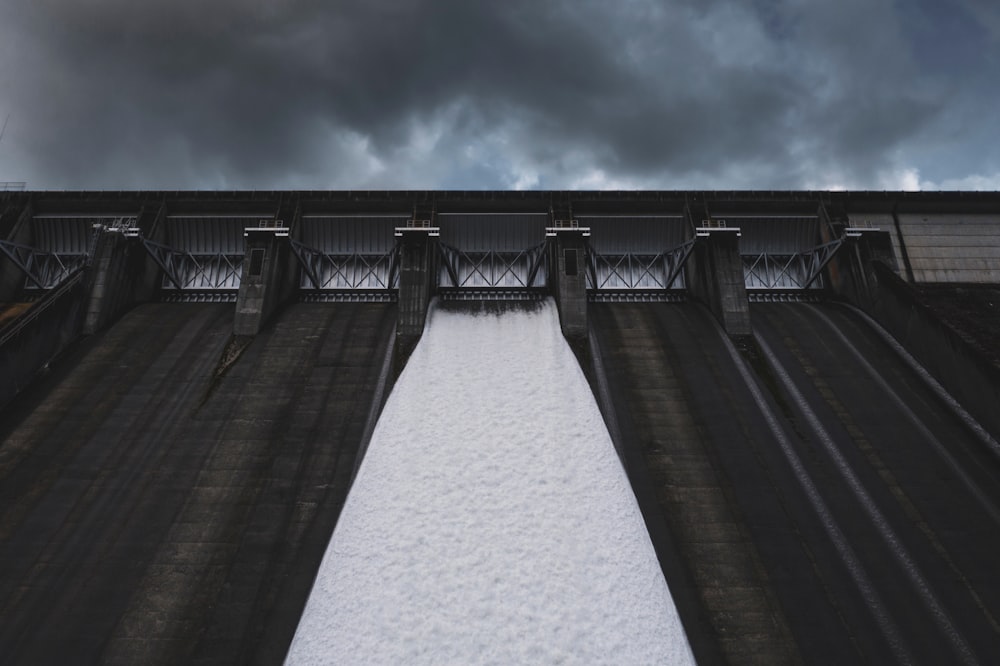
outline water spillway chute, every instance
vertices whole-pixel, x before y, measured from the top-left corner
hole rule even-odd
[[[388,400],[324,558],[288,656],[288,663],[693,663],[691,652],[634,496],[582,371],[562,336],[554,304],[544,303],[491,304],[485,313],[481,304],[440,304],[431,308],[426,331]]]

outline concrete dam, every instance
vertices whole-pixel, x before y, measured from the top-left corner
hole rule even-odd
[[[0,652],[9,663],[279,663],[286,659],[326,577],[357,593],[364,581],[327,552],[355,526],[379,525],[373,513],[359,522],[344,504],[390,464],[392,499],[363,504],[403,510],[386,523],[412,539],[392,552],[411,556],[435,536],[419,526],[442,492],[491,516],[452,535],[476,553],[473,586],[478,614],[432,622],[426,606],[389,622],[375,614],[343,611],[344,642],[325,647],[330,662],[372,661],[354,640],[380,626],[400,637],[389,655],[450,635],[448,645],[496,632],[510,648],[527,634],[509,619],[533,607],[484,584],[522,566],[498,555],[516,546],[476,535],[493,521],[523,527],[531,544],[558,543],[535,590],[561,589],[570,596],[538,596],[545,620],[531,651],[477,654],[593,661],[596,636],[640,614],[626,539],[592,530],[608,520],[587,501],[600,481],[546,489],[556,509],[524,498],[592,456],[583,439],[602,432],[626,482],[693,659],[700,663],[991,663],[1000,635],[1000,305],[1000,194],[983,193],[813,192],[15,192],[0,195]],[[384,429],[401,421],[428,429],[405,459],[383,447]],[[596,625],[586,625],[574,601],[593,587],[625,598],[623,606],[602,602]],[[387,548],[340,546],[361,564],[385,561]],[[534,463],[498,477],[469,477],[478,466],[496,471],[522,454]],[[558,408],[593,400],[599,417],[556,418]],[[490,417],[468,417],[455,433],[446,428],[462,399]],[[394,576],[407,586],[429,586],[413,563]],[[554,375],[555,350],[548,329],[569,346]],[[407,422],[394,404],[394,388],[409,392]],[[523,312],[551,312],[542,328],[521,321]],[[470,321],[488,326],[438,344],[438,336],[465,330]],[[422,479],[445,484],[438,495],[420,492]],[[601,561],[601,573],[582,575],[587,558]],[[496,478],[522,481],[511,493]],[[534,507],[523,519],[506,507]],[[572,372],[591,390],[581,398]]]

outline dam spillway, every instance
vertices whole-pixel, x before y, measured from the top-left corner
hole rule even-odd
[[[553,303],[535,304],[499,304],[502,313],[482,312],[479,304],[431,307],[426,331],[388,401],[326,553],[286,663],[693,663],[689,646],[630,487],[585,378],[562,335]]]
[[[600,406],[695,658],[701,663],[989,663],[1000,634],[1000,529],[1000,346],[1000,193],[659,191],[652,192],[0,192],[0,652],[13,662],[276,663],[284,659],[386,396],[423,338],[429,304],[553,300],[560,329]]]

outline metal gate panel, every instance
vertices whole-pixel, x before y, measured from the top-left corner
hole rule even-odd
[[[547,284],[547,272],[545,262],[545,230],[550,218],[546,213],[459,214],[438,214],[436,222],[440,229],[441,261],[439,284],[447,288],[484,290],[497,289],[521,289],[541,287]]]
[[[303,244],[324,253],[339,254],[384,255],[395,247],[394,229],[406,225],[412,216],[405,214],[397,215],[356,216],[303,215],[300,222],[300,231],[299,238]]]
[[[124,219],[134,220],[136,216],[72,214],[46,215],[42,214],[31,217],[31,245],[18,247],[17,251],[25,260],[25,265],[31,269],[25,283],[25,289],[49,289],[56,286],[72,273],[86,264],[92,252],[98,225],[112,226]]]
[[[436,221],[440,231],[440,241],[444,244],[465,252],[483,253],[488,252],[519,252],[540,244],[545,241],[545,229],[549,222],[549,215],[544,213],[484,214],[457,214],[439,213]]]
[[[35,215],[32,220],[32,246],[42,251],[60,255],[88,255],[94,225],[102,221],[104,217],[74,216],[49,216]]]
[[[234,291],[239,289],[245,251],[244,230],[249,227],[256,227],[263,221],[271,222],[274,218],[273,212],[256,214],[220,215],[171,215],[166,218],[166,235],[167,247],[173,251],[172,264],[174,276],[181,285],[180,291]],[[165,274],[161,283],[162,289],[174,291],[179,290],[174,280]]]
[[[690,232],[684,217],[667,215],[627,216],[583,216],[576,217],[580,226],[590,228],[588,286],[591,291],[652,291],[684,288],[684,275],[675,268],[687,257],[685,246]]]
[[[813,269],[817,259],[814,252],[820,244],[820,221],[818,216],[737,216],[726,217],[727,225],[741,229],[740,247],[746,288],[750,290],[793,290],[822,287],[822,278],[815,277]]]
[[[300,242],[294,246],[299,259],[307,268],[300,273],[300,288],[309,290],[352,291],[385,290],[395,288],[398,281],[395,228],[405,226],[412,217],[408,214],[393,215],[357,215],[351,216],[309,215],[301,217]]]
[[[759,216],[750,217],[730,216],[725,219],[728,226],[739,227],[741,231],[740,252],[744,255],[756,255],[764,252],[774,255],[789,255],[809,251],[820,243],[819,218],[814,216],[765,217]]]
[[[582,215],[577,217],[581,227],[588,227],[591,233],[589,240],[591,248],[599,254],[618,254],[637,253],[653,255],[675,248],[687,241],[690,234],[683,216],[594,216]]]
[[[261,220],[271,221],[274,217],[273,213],[258,215],[218,216],[168,216],[166,220],[167,226],[167,244],[178,250],[196,255],[244,255],[244,229],[258,226]]]

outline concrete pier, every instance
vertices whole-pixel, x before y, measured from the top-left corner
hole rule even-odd
[[[428,308],[436,283],[436,272],[437,262],[435,240],[439,233],[437,227],[409,227],[397,229],[399,258],[398,321],[396,331],[396,354],[399,371],[423,333]]]
[[[698,228],[698,237],[693,252],[686,265],[686,273],[688,288],[692,296],[709,307],[724,329],[731,336],[748,335],[751,331],[749,307],[739,248],[740,229],[732,227]]]
[[[552,227],[547,232],[550,244],[550,258],[552,289],[556,299],[563,334],[576,349],[586,341],[588,329],[588,310],[586,276],[586,240],[590,230],[572,227]]]
[[[283,301],[284,286],[288,281],[287,274],[290,270],[289,227],[274,225],[247,228],[245,232],[245,255],[233,327],[234,335],[255,336]]]

